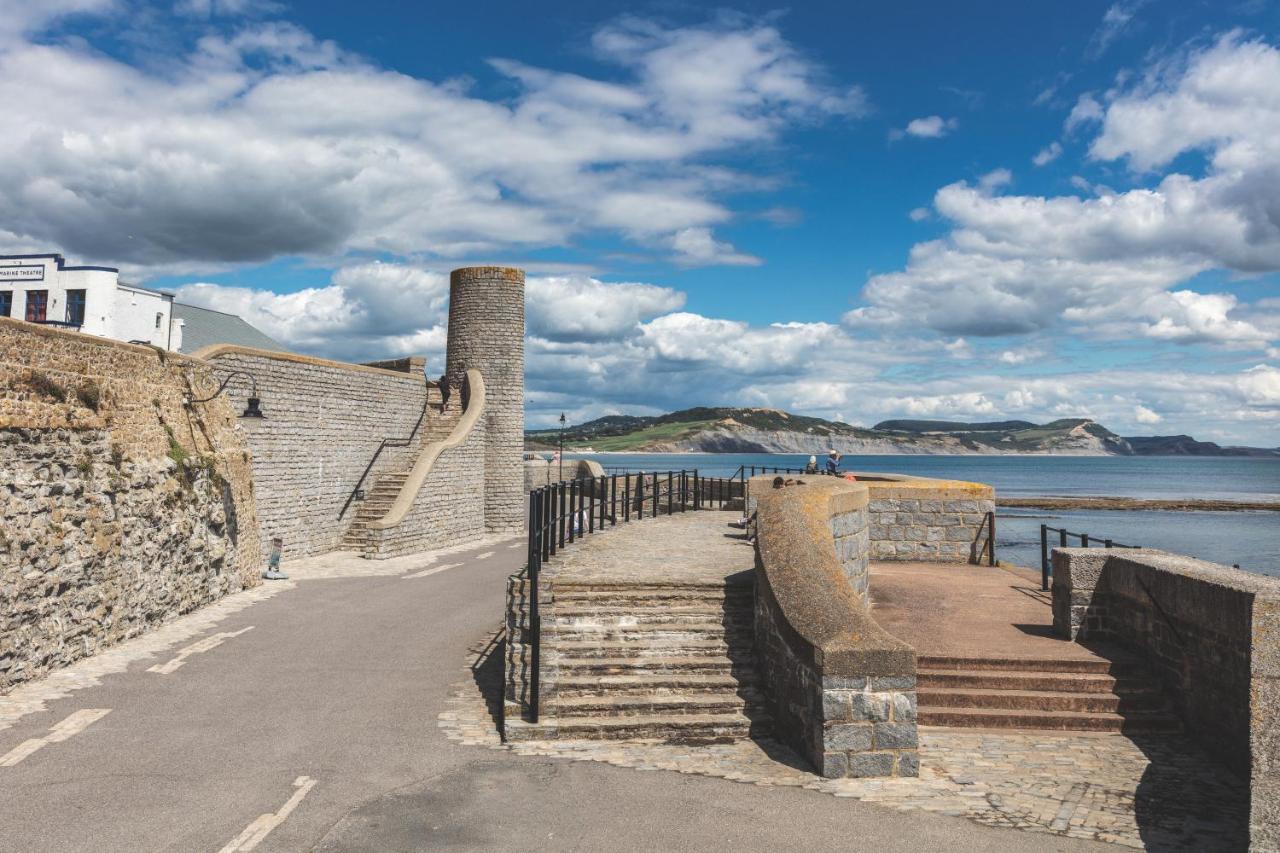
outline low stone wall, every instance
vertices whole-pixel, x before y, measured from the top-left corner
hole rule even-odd
[[[1158,550],[1056,549],[1053,554],[1053,592],[1054,628],[1060,635],[1081,641],[1103,639],[1116,641],[1141,653],[1158,670],[1190,733],[1251,781],[1251,849],[1280,850],[1280,580]]]
[[[865,516],[869,498],[866,485],[825,477],[802,478],[804,483],[772,488],[772,477],[756,477],[747,484],[757,512],[758,535],[755,634],[757,663],[770,703],[777,735],[807,758],[825,777],[918,776],[914,650],[879,627],[869,615]]]
[[[870,489],[870,500],[868,510],[872,560],[892,561],[969,562],[971,555],[971,547],[988,513],[995,510],[994,489],[985,484],[859,471],[855,476]]]
[[[0,478],[0,627],[0,693],[236,591],[260,583],[261,560],[248,446],[232,407],[224,397],[188,408],[183,405],[185,392],[207,388],[213,380],[205,364],[177,354],[0,318]]]
[[[286,557],[294,558],[332,551],[339,545],[357,505],[352,504],[341,519],[339,515],[383,439],[409,437],[426,411],[426,379],[422,373],[329,361],[292,354],[221,345],[194,353],[212,364],[219,379],[234,371],[245,371],[254,377],[266,419],[248,424],[264,553],[274,535],[284,538]],[[385,448],[363,483],[369,489],[382,473],[409,469],[419,449],[415,445]],[[243,409],[251,387],[247,378],[235,377],[226,390],[231,403]]]
[[[526,493],[565,480],[605,476],[604,468],[594,461],[582,459],[565,459],[563,462],[540,458],[524,459],[524,489]]]

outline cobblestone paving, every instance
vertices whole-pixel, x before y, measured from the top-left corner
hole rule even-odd
[[[499,636],[476,647],[437,724],[452,741],[520,754],[598,761],[621,767],[711,776],[762,786],[802,787],[839,797],[860,799],[903,811],[922,810],[967,818],[986,825],[1103,841],[1136,848],[1207,851],[1244,849],[1247,844],[1247,790],[1243,783],[1215,765],[1194,743],[1177,736],[1137,741],[1121,735],[970,731],[921,727],[919,779],[827,780],[808,772],[803,762],[787,748],[770,740],[699,746],[609,741],[551,741],[504,744],[499,735],[502,651]]]

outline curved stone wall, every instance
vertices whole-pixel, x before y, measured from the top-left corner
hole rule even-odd
[[[867,486],[834,478],[808,477],[775,489],[772,477],[756,477],[747,484],[755,506],[758,531],[755,635],[758,664],[779,737],[801,752],[825,777],[918,776],[915,687],[915,654],[911,647],[886,633],[870,616],[867,595],[866,511],[870,495]]]
[[[525,291],[523,270],[503,267],[469,267],[451,272],[447,356],[447,372],[451,388],[462,389],[466,369],[477,369],[484,375],[488,391],[485,419],[485,524],[491,533],[511,533],[525,529],[525,497],[523,477],[523,445]]]

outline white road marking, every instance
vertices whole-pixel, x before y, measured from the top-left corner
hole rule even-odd
[[[163,664],[159,664],[149,667],[147,671],[162,674],[170,674],[179,668],[184,664],[187,657],[208,651],[222,644],[225,640],[233,638],[253,629],[253,625],[234,632],[219,632],[194,643],[184,648],[171,660]]]
[[[527,547],[527,543],[523,542],[516,542],[506,547],[509,549],[514,549],[518,548]]]
[[[409,574],[403,575],[401,579],[410,579],[424,577],[464,565],[461,563],[454,563],[452,564],[446,564]]]
[[[287,819],[292,812],[315,785],[317,781],[306,776],[299,776],[293,783],[297,790],[276,813],[263,814],[252,822],[234,839],[221,849],[220,853],[239,853],[253,850],[272,831]]]
[[[476,556],[475,559],[480,560],[487,559],[495,555],[495,551],[487,551]]]
[[[64,741],[83,730],[109,713],[111,709],[83,709],[73,713],[65,719],[51,728],[49,734],[43,737],[27,740],[0,758],[0,766],[14,766],[30,755],[49,744]]]

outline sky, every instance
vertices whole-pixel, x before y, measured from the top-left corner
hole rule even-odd
[[[936,2],[697,5],[680,2],[419,3],[253,0],[0,0],[0,253],[59,251],[76,263],[119,266],[125,279],[175,291],[181,301],[236,313],[295,351],[352,361],[422,353],[436,372],[443,366],[449,269],[474,264],[517,265],[527,270],[526,423],[535,427],[617,413],[650,414],[701,405],[773,407],[867,426],[889,417],[972,420],[1092,417],[1123,435],[1186,434],[1226,444],[1280,446],[1280,4],[1271,0],[1080,0],[1072,3]]]

